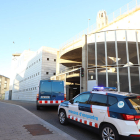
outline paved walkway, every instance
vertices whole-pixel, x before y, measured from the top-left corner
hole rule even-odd
[[[24,108],[20,106],[7,103],[0,102],[0,140],[77,140],[65,133],[59,129],[48,123],[35,115]]]

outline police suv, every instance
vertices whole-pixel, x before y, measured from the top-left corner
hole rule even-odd
[[[123,139],[131,140],[140,140],[140,95],[132,93],[131,93],[112,91],[109,90],[116,90],[116,88],[110,88],[112,87],[107,88],[103,87],[94,87],[92,92],[84,92],[78,95],[69,101],[66,101],[60,104],[58,109],[59,123],[63,125],[67,124],[68,121],[72,121],[76,123],[80,123],[86,126],[90,127],[100,134],[101,139],[104,140],[120,140],[123,136]]]

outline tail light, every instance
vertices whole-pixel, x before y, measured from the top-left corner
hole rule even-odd
[[[64,100],[66,100],[66,94],[64,94]]]
[[[136,135],[133,134],[129,136],[133,137],[140,137],[140,135]]]
[[[37,102],[39,99],[39,94],[37,94]]]
[[[140,115],[133,115],[121,114],[121,115],[123,119],[123,120],[127,120],[132,121],[140,120]]]

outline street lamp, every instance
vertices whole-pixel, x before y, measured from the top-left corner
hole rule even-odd
[[[88,34],[89,32],[89,20],[91,19],[88,19]]]

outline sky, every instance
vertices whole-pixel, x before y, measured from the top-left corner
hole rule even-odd
[[[88,19],[90,19],[89,26],[90,26],[96,23],[97,13],[101,10],[106,10],[107,16],[133,0],[115,0],[117,1],[111,0],[0,0],[0,75],[4,75],[10,78],[10,70],[11,64],[12,54],[17,53],[21,53],[25,50],[29,49],[33,51],[37,51],[40,47],[45,46],[54,48],[59,49],[59,46],[80,32],[84,30],[88,27]]]

